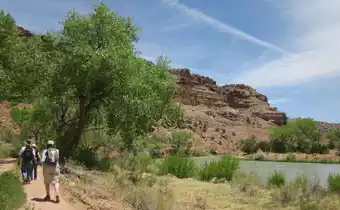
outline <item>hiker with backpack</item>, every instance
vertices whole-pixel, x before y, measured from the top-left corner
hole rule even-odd
[[[53,184],[55,189],[56,197],[56,203],[60,203],[59,192],[59,179],[60,175],[59,160],[59,150],[54,147],[54,142],[52,141],[48,141],[47,145],[47,149],[44,149],[42,153],[41,163],[43,164],[43,173],[44,181],[46,192],[46,196],[43,200],[51,200],[50,191],[50,185]]]
[[[37,144],[32,144],[32,148],[34,149],[35,153],[35,160],[33,164],[33,175],[32,179],[34,176],[34,180],[38,179],[37,178],[38,173],[37,170],[38,164],[40,163],[41,159],[41,157],[36,145]]]
[[[35,161],[35,152],[31,144],[31,140],[30,139],[26,141],[26,145],[22,147],[19,153],[18,164],[21,168],[22,178],[24,183],[29,184],[32,179],[33,166]]]

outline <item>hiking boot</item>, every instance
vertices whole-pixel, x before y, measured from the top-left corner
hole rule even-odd
[[[45,201],[49,201],[51,199],[50,196],[51,195],[46,195],[44,199]]]
[[[58,195],[56,197],[56,203],[60,203],[60,199]]]

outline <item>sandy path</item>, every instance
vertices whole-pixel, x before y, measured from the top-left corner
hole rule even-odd
[[[34,210],[76,210],[76,208],[72,206],[72,205],[65,201],[61,191],[60,199],[60,203],[55,203],[55,195],[54,188],[55,187],[51,186],[51,197],[52,201],[43,201],[43,197],[44,198],[46,194],[44,184],[43,182],[42,169],[40,166],[38,169],[38,178],[37,180],[33,180],[30,184],[26,184],[25,187],[25,193],[26,191],[28,201],[30,202],[32,207],[34,207]]]
[[[30,210],[84,210],[88,209],[85,206],[81,205],[71,204],[67,202],[63,196],[63,192],[60,188],[60,203],[55,203],[55,195],[54,188],[55,187],[51,186],[51,197],[52,201],[43,201],[43,197],[44,198],[46,194],[44,184],[43,182],[42,169],[40,166],[38,169],[38,179],[33,181],[29,184],[24,185],[24,188],[27,195],[27,202]],[[5,171],[13,169],[16,165],[12,160],[7,162],[4,162],[4,160],[0,160],[0,171]],[[26,209],[28,208],[24,208],[22,209]]]

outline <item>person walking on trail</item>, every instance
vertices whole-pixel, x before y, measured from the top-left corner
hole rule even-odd
[[[23,182],[27,184],[29,184],[32,179],[33,166],[35,161],[35,152],[31,144],[31,140],[28,140],[27,139],[25,147],[24,145],[19,152],[18,165],[21,166],[21,170]]]
[[[35,153],[35,160],[33,164],[34,164],[33,167],[33,175],[35,181],[37,178],[38,172],[37,174],[37,169],[39,162],[40,164],[41,158],[41,157],[36,145],[37,144],[32,144],[32,148],[34,149]]]
[[[42,153],[41,163],[43,164],[43,173],[44,181],[46,192],[46,196],[43,200],[51,200],[50,187],[51,184],[53,184],[55,189],[56,197],[56,203],[60,203],[59,192],[59,180],[60,176],[59,157],[59,150],[54,147],[54,142],[52,141],[48,141],[47,145],[47,149],[44,149]]]

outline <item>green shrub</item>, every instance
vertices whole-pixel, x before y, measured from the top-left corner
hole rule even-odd
[[[19,126],[23,127],[24,123],[28,121],[32,118],[33,109],[31,108],[24,108],[12,107],[11,112],[11,116],[14,121],[19,124]]]
[[[236,158],[231,156],[225,156],[220,159],[220,160],[207,163],[199,170],[199,179],[203,181],[210,181],[214,178],[215,178],[219,179],[224,178],[229,182],[232,178],[235,171],[239,169],[239,159]]]
[[[127,156],[129,157],[120,160],[121,162],[120,167],[126,170],[131,171],[137,171],[141,173],[146,172],[146,173],[150,173],[154,171],[153,170],[152,165],[154,164],[154,160],[149,156]]]
[[[254,160],[259,160],[257,161],[265,160],[266,156],[264,152],[263,152],[260,148],[256,153],[251,155],[251,159]]]
[[[81,148],[77,148],[77,149],[73,154],[72,159],[78,163],[83,165],[90,169],[91,169],[95,168],[98,164],[98,157],[96,156],[96,152],[88,148],[80,147]]]
[[[17,175],[13,172],[5,172],[1,174],[0,175],[0,204],[1,210],[15,210],[20,208],[26,201],[26,195],[24,191],[24,188],[21,181]]]
[[[311,154],[317,153],[322,154],[329,154],[329,150],[328,145],[323,145],[319,143],[312,143],[310,147],[310,151],[307,152]]]
[[[191,138],[192,138],[192,134],[184,131],[176,131],[171,133],[172,138],[171,139],[172,155],[188,156],[190,153],[192,145]]]
[[[168,156],[163,159],[159,165],[159,171],[160,175],[165,175],[170,174],[174,175],[179,178],[184,178],[193,177],[195,174],[197,167],[195,163],[191,158],[185,157],[172,156]]]
[[[0,141],[0,158],[3,158],[14,157],[16,152],[15,153],[15,149],[13,145],[11,144]]]
[[[210,153],[208,151],[195,149],[193,150],[191,150],[191,152],[190,156],[197,157],[208,156]]]
[[[257,141],[258,141],[256,137],[255,136],[251,136],[247,138],[240,141],[240,144],[239,142],[238,147],[241,151],[246,153],[247,154],[251,154],[256,152],[258,148],[257,147]]]
[[[98,159],[96,167],[97,169],[102,171],[106,171],[106,172],[110,170],[113,164],[113,162],[112,158],[108,157],[104,157],[106,156],[103,157],[99,159]]]
[[[335,144],[334,140],[329,140],[328,144],[327,145],[328,148],[331,149],[335,149],[336,147],[336,142]]]
[[[100,153],[102,155],[97,155],[100,154],[96,150],[82,146],[78,148],[77,148],[75,152],[73,153],[72,160],[79,164],[84,166],[89,169],[97,169],[103,171],[109,171],[112,165],[112,158],[106,157],[104,154]]]
[[[1,126],[0,127],[0,141],[7,143],[11,143],[13,138],[13,134],[12,133],[7,127]]]
[[[277,186],[281,186],[285,184],[285,179],[284,175],[280,172],[278,171],[274,171],[274,173],[268,177],[268,184],[270,185]]]
[[[296,187],[300,188],[304,191],[302,192],[306,192],[308,188],[309,184],[309,181],[307,176],[305,175],[300,175],[296,177],[293,183]]]
[[[286,161],[291,162],[296,161],[296,155],[295,154],[289,153],[286,157]]]
[[[210,148],[209,150],[209,154],[212,155],[217,155],[218,154],[216,150],[217,149]]]
[[[151,157],[154,158],[158,158],[162,157],[162,153],[160,149],[158,148],[153,148],[152,150],[151,148],[149,152]]]
[[[332,191],[339,192],[340,192],[340,174],[338,173],[333,173],[329,174],[327,181],[328,181],[328,189]]]
[[[271,143],[267,141],[259,141],[257,144],[257,149],[261,149],[262,151],[267,152],[271,151]]]

